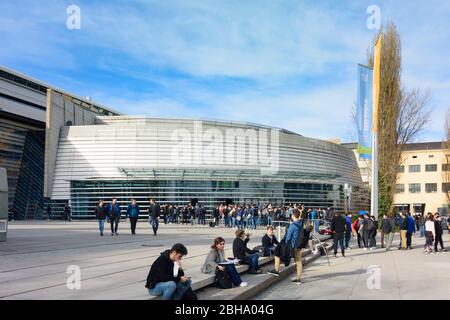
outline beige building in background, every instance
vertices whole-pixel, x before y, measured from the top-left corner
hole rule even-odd
[[[447,198],[447,193],[450,192],[450,180],[444,177],[450,175],[450,165],[447,164],[450,159],[450,152],[443,142],[428,142],[426,143],[415,143],[406,145],[402,154],[402,159],[398,174],[394,202],[395,207],[399,210],[406,210],[412,213],[419,212],[440,212],[441,214],[448,215],[449,209],[449,204]],[[342,145],[354,151],[356,159],[360,168],[363,182],[369,187],[371,175],[371,162],[360,158],[357,152],[357,143],[344,143]]]

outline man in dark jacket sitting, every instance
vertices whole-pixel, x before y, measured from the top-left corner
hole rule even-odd
[[[276,245],[279,243],[277,239],[273,233],[274,229],[272,225],[271,225],[267,227],[267,233],[263,236],[262,240],[263,252],[263,256],[269,256],[273,255]]]
[[[169,250],[162,252],[152,265],[147,278],[145,287],[146,287],[151,295],[158,296],[162,295],[163,300],[179,300],[189,291],[191,291],[191,282],[190,277],[185,276],[181,264],[181,260],[183,256],[187,255],[187,249],[183,244],[177,243]]]
[[[233,243],[233,254],[236,259],[239,259],[241,264],[245,264],[249,265],[249,274],[258,274],[262,272],[259,269],[258,262],[259,256],[259,252],[256,250],[251,250],[247,248],[247,244],[249,241],[249,234],[245,234],[245,232],[242,228],[235,231],[236,238]]]
[[[342,217],[340,213],[338,212],[337,211],[331,222],[331,231],[333,232],[334,242],[334,257],[336,257],[338,244],[339,243],[341,250],[342,256],[345,257],[344,238],[344,234],[346,230],[346,223],[344,217]]]

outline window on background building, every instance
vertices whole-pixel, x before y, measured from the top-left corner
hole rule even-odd
[[[417,159],[417,156],[412,156],[413,159]]]
[[[437,183],[426,183],[425,185],[426,193],[432,193],[437,192]]]
[[[414,184],[409,184],[409,192],[412,193],[420,193],[421,191],[421,187],[420,183],[412,183]]]
[[[405,189],[405,185],[403,184],[396,184],[395,189],[396,193],[404,193]]]
[[[404,173],[405,171],[405,167],[406,166],[403,165],[399,166],[398,171],[398,173]]]
[[[429,158],[434,158],[434,155],[429,155]]]
[[[426,165],[425,166],[425,171],[428,172],[436,172],[437,170],[437,164],[428,164]]]
[[[450,164],[442,164],[442,171],[450,171]]]
[[[450,183],[442,183],[442,191],[445,192],[450,192]]]
[[[412,173],[420,172],[421,170],[420,165],[410,165],[409,168],[409,172]]]

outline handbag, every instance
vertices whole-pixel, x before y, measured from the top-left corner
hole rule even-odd
[[[224,289],[228,289],[232,288],[232,283],[231,279],[229,275],[225,270],[223,271],[219,270],[221,269],[216,268],[215,275],[215,283],[217,288]]]

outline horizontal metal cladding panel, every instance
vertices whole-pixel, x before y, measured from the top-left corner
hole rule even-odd
[[[40,105],[45,106],[46,100],[46,95],[42,92],[36,91],[11,82],[0,79],[0,92],[11,96],[16,97],[29,102]]]
[[[148,167],[153,165],[160,167],[174,165],[171,152],[176,148],[181,148],[191,146],[191,151],[195,152],[195,143],[180,146],[175,144],[171,139],[173,131],[180,128],[193,132],[193,121],[168,120],[140,119],[124,119],[119,127],[118,121],[107,119],[112,125],[91,126],[63,128],[60,141],[56,168],[56,172],[60,171],[64,175],[75,172],[92,172],[90,167],[95,167],[95,172],[100,176],[111,175],[118,178],[118,167]],[[298,135],[280,132],[279,170],[284,171],[312,172],[326,174],[338,174],[342,176],[334,181],[350,182],[355,185],[362,185],[358,167],[353,153],[343,147],[319,140],[302,137]],[[232,124],[225,122],[202,122],[204,130],[217,127],[223,132],[228,128],[234,129],[238,128],[247,129],[245,124]],[[205,157],[206,164],[201,164],[200,168],[209,167],[208,163],[217,163],[217,159],[213,157]],[[236,153],[245,159],[248,147]],[[232,168],[237,165],[224,163],[221,167]],[[247,168],[259,168],[258,164],[254,166],[251,165]],[[221,148],[226,150],[228,146],[220,144]],[[66,171],[67,167],[74,168]],[[99,122],[106,122],[101,118]]]

